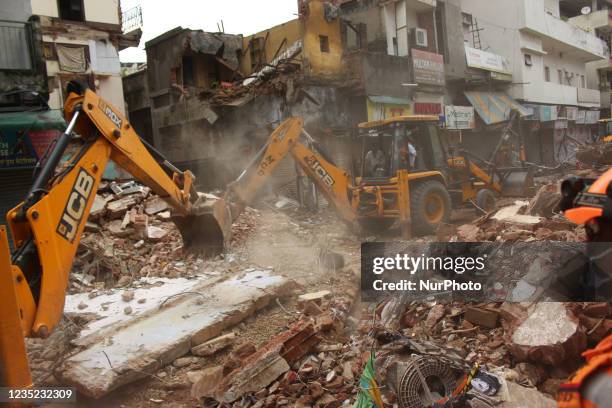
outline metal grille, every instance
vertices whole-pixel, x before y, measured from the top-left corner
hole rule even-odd
[[[456,386],[456,374],[450,365],[438,359],[426,356],[420,356],[415,358],[410,362],[399,383],[398,390],[398,394],[399,404],[401,408],[423,408],[431,406],[423,386],[423,379],[427,384],[429,389],[434,398],[440,398],[450,395]]]
[[[135,30],[140,28],[143,26],[142,9],[140,5],[139,5],[122,12],[122,33],[128,33]]]
[[[29,26],[25,23],[5,21],[0,21],[0,70],[32,70],[31,49],[29,39]]]

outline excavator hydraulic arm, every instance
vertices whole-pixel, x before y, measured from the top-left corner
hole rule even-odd
[[[231,212],[236,217],[252,199],[268,178],[274,171],[283,158],[290,154],[302,170],[317,186],[319,190],[345,221],[352,222],[356,220],[356,214],[351,205],[350,193],[352,189],[350,176],[347,172],[334,165],[321,154],[301,141],[301,136],[304,136],[307,142],[313,145],[315,141],[304,131],[302,119],[294,117],[286,120],[272,133],[267,142],[237,179],[229,187],[226,194],[227,200],[235,205],[236,211]]]
[[[65,116],[69,125],[50,151],[25,200],[7,214],[7,221],[16,250],[9,256],[7,235],[4,227],[0,228],[0,385],[17,388],[31,387],[31,381],[24,344],[24,336],[47,337],[61,319],[70,270],[107,161],[112,160],[150,188],[172,206],[185,246],[197,247],[203,239],[204,245],[221,246],[229,238],[230,216],[223,201],[197,193],[193,187],[194,177],[189,171],[182,172],[167,162],[151,147],[144,144],[126,119],[118,110],[89,90],[69,93],[65,106]],[[64,163],[59,164],[76,132],[82,140],[82,148]],[[203,231],[215,230],[211,242]]]

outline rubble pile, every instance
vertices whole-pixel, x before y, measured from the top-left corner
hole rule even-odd
[[[191,384],[191,395],[202,402],[203,406],[218,406],[225,407],[242,406],[255,408],[284,406],[299,407],[337,407],[349,403],[358,390],[356,386],[361,370],[361,354],[354,344],[356,340],[345,333],[345,324],[354,318],[347,316],[357,295],[357,288],[351,281],[334,289],[302,294],[295,299],[296,319],[284,330],[257,346],[232,331],[203,343],[192,346],[191,356],[176,359],[170,369],[174,378],[186,377]],[[341,273],[353,281],[352,272]],[[168,370],[156,374],[165,378]],[[210,364],[216,360],[217,364]]]
[[[601,142],[597,143],[589,144],[579,147],[576,151],[576,158],[582,163],[589,165],[594,165],[607,166],[612,165],[612,143],[608,142]]]
[[[171,220],[171,209],[168,204],[148,188],[132,181],[120,184],[114,182],[101,184],[94,201],[73,267],[71,287],[72,291],[80,291],[94,287],[98,289],[116,286],[125,286],[141,277],[152,276],[174,278],[195,275],[201,268],[205,261],[196,254],[182,252],[182,241],[179,231]],[[233,226],[232,243],[243,241],[254,228],[259,212],[248,207]]]
[[[446,304],[431,302],[412,302],[405,306],[402,313],[385,323],[385,316],[393,301],[379,305],[375,313],[380,323],[365,325],[364,333],[371,332],[376,339],[380,350],[387,354],[391,351],[398,352],[409,344],[426,355],[444,356],[446,364],[467,370],[476,363],[489,370],[503,369],[507,379],[527,387],[536,387],[542,392],[554,397],[559,386],[575,370],[582,364],[581,353],[612,333],[612,306],[608,303],[573,303],[543,302],[534,304],[505,302],[497,303],[465,304],[457,302]],[[392,395],[386,397],[392,400]]]
[[[561,198],[559,182],[544,184],[539,190],[534,198],[529,201],[516,201],[512,204],[501,208],[496,212],[490,213],[469,224],[465,224],[457,227],[456,234],[449,240],[457,242],[482,242],[486,241],[509,242],[523,241],[527,242],[545,240],[550,241],[583,242],[587,239],[582,225],[578,226],[566,220],[560,213],[558,208]]]

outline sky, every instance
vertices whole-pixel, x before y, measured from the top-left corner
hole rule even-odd
[[[223,21],[225,33],[249,35],[288,21],[297,18],[297,0],[122,0],[121,4],[124,11],[140,4],[142,8],[143,22],[143,34],[138,48],[129,48],[120,52],[120,61],[125,62],[146,62],[146,55],[144,49],[145,42],[178,26],[185,28],[200,29],[207,31],[218,32],[217,24]]]

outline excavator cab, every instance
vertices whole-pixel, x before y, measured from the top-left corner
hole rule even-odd
[[[599,127],[599,139],[604,142],[612,142],[612,118],[605,118],[607,119],[602,119],[598,121]]]
[[[422,115],[396,117],[378,121],[365,122],[359,125],[359,135],[361,139],[361,155],[359,176],[362,181],[371,182],[387,180],[396,176],[399,169],[414,173],[433,170],[438,170],[446,166],[445,156],[438,130],[439,117]]]
[[[417,115],[409,115],[362,123],[358,127],[362,144],[360,171],[355,181],[359,188],[355,193],[355,200],[359,223],[365,230],[383,230],[388,228],[399,219],[401,228],[405,237],[409,237],[412,233],[423,235],[432,234],[441,223],[446,223],[450,220],[451,202],[443,170],[446,166],[446,160],[439,133],[439,120],[437,116]]]

